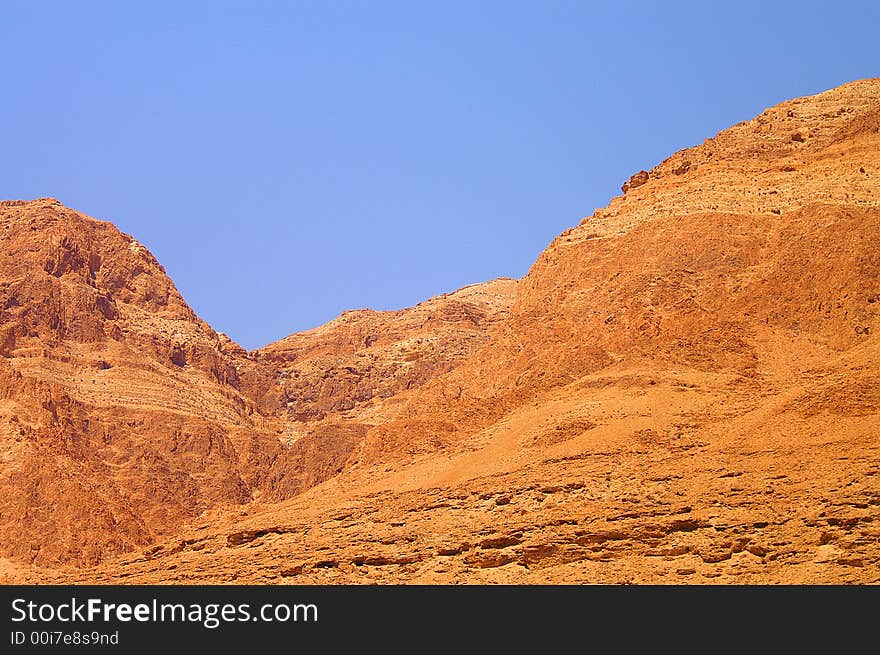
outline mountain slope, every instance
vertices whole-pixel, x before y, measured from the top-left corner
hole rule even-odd
[[[459,411],[482,426],[534,395],[631,356],[712,367],[746,367],[754,354],[749,332],[767,325],[812,335],[842,349],[866,339],[877,305],[868,302],[877,285],[874,208],[880,206],[880,80],[864,80],[816,96],[786,102],[724,132],[700,146],[677,153],[643,177],[648,180],[618,198],[554,240],[519,284],[517,301],[503,333],[466,368],[426,390],[402,415],[420,422],[423,434],[445,435],[443,424],[432,427],[431,414],[449,416]],[[376,448],[388,452],[387,444],[424,438],[390,424],[375,434]],[[462,387],[454,404],[442,400]],[[796,166],[802,173],[781,171]]]
[[[314,330],[294,334],[252,353],[255,359],[272,373],[281,392],[287,426],[285,431],[286,455],[270,473],[265,500],[281,500],[332,477],[349,466],[369,429],[393,419],[405,394],[454,369],[489,340],[493,330],[506,319],[516,294],[516,280],[499,279],[432,298],[416,306],[398,311],[378,312],[370,310],[351,311]]]
[[[521,282],[467,328],[470,310],[453,312],[441,329],[457,338],[454,363],[417,347],[410,367],[406,355],[422,335],[419,310],[390,315],[354,314],[312,333],[288,338],[246,358],[259,372],[240,385],[252,405],[305,433],[293,435],[294,457],[275,459],[263,483],[266,493],[233,512],[219,506],[148,551],[113,559],[85,572],[9,572],[16,579],[55,581],[368,582],[876,582],[880,528],[880,347],[880,132],[880,80],[866,80],[779,105],[629,179],[622,195],[553,241]],[[302,472],[314,461],[329,462],[320,475]]]
[[[3,346],[0,375],[3,392],[0,420],[5,457],[0,528],[3,556],[44,565],[66,562],[94,563],[103,556],[149,543],[212,505],[249,502],[268,461],[281,449],[264,421],[238,391],[238,369],[249,364],[190,310],[155,259],[141,245],[109,224],[79,214],[48,198],[31,202],[0,203],[4,245],[0,267],[0,330]]]
[[[485,339],[483,327],[507,314],[517,283],[505,280],[474,286],[427,302],[408,311],[351,313],[316,331],[290,337],[252,355],[196,317],[153,256],[143,246],[111,225],[69,210],[53,199],[0,202],[0,228],[4,244],[0,262],[0,447],[4,456],[0,477],[0,556],[35,565],[94,564],[103,558],[153,543],[213,507],[246,504],[260,498],[282,500],[338,473],[366,430],[362,417],[347,412],[355,388],[374,415],[373,393],[387,405],[397,393],[450,369]],[[292,397],[313,408],[299,417],[286,406]],[[353,338],[359,343],[347,350],[339,349],[342,341]],[[367,333],[378,335],[364,346]]]

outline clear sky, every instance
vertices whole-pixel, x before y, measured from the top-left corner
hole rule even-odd
[[[855,79],[880,75],[880,2],[707,2],[467,1],[89,2],[0,0],[0,199],[52,196],[92,216],[112,221],[152,250],[199,315],[250,349],[324,322],[349,308],[394,309],[494,276],[522,276],[554,236],[608,202],[630,175],[782,100],[821,91]]]

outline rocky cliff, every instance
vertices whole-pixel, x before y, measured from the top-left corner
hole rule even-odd
[[[0,349],[0,436],[4,461],[0,476],[0,554],[11,560],[39,565],[87,564],[152,543],[213,507],[247,504],[262,496],[283,499],[338,473],[364,429],[359,421],[347,426],[344,410],[374,394],[384,400],[453,366],[485,338],[480,327],[503,314],[510,305],[515,282],[498,281],[481,293],[479,286],[430,301],[410,311],[348,315],[315,332],[293,337],[252,355],[199,319],[184,301],[161,266],[146,248],[108,223],[92,219],[49,199],[0,202]],[[302,442],[297,420],[323,419]],[[313,408],[301,414],[287,407],[292,397]],[[346,351],[340,344],[351,338],[358,342]]]
[[[880,80],[865,80],[778,105],[624,181],[621,195],[554,240],[523,279],[470,287],[401,312],[351,312],[325,326],[245,354],[194,318],[153,259],[107,225],[92,222],[121,245],[112,251],[63,244],[67,230],[35,214],[90,221],[49,202],[3,206],[6,233],[20,254],[3,261],[4,535],[25,518],[25,537],[3,541],[7,558],[44,565],[79,559],[104,562],[85,571],[9,568],[9,579],[61,581],[354,582],[876,582],[880,528],[880,141]],[[217,435],[196,464],[179,433]],[[53,528],[64,553],[41,536],[51,512],[66,519]],[[157,466],[132,463],[131,452],[150,454]],[[75,549],[85,538],[94,544],[88,557]],[[177,401],[177,384],[199,392]],[[149,550],[107,557],[151,541]],[[91,524],[101,510],[101,529],[70,529]]]

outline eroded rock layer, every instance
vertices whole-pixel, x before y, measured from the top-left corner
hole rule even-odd
[[[333,339],[311,349],[297,350],[310,336],[293,336],[262,353],[250,354],[196,317],[153,256],[140,244],[111,225],[68,209],[53,199],[0,202],[0,228],[4,245],[0,258],[0,427],[3,466],[0,470],[0,555],[15,562],[45,566],[97,563],[106,557],[149,545],[213,507],[248,504],[261,497],[282,500],[340,472],[366,429],[359,421],[349,421],[339,398],[376,395],[387,402],[396,393],[451,367],[486,339],[482,326],[504,314],[512,301],[515,281],[472,287],[403,312],[362,313],[379,342],[344,352]],[[291,394],[316,408],[300,417],[285,407]],[[328,390],[326,380],[352,371],[363,380]],[[321,418],[302,441],[297,418]],[[345,315],[334,323],[344,326],[352,321]],[[332,366],[325,357],[336,351]],[[389,347],[392,332],[398,340]]]
[[[106,224],[92,223],[115,244],[102,249],[71,242],[62,220],[90,221],[47,201],[1,207],[12,254],[4,261],[2,314],[3,531],[26,525],[22,538],[3,541],[7,580],[53,581],[325,583],[346,582],[877,582],[880,546],[880,80],[865,80],[776,106],[627,180],[619,197],[555,239],[524,278],[469,287],[400,312],[350,312],[327,325],[246,354],[194,317],[152,258]],[[64,562],[104,560],[90,569],[66,569]],[[47,510],[65,518],[51,527]]]

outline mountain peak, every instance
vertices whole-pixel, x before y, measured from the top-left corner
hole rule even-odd
[[[621,196],[554,240],[523,278],[472,285],[395,312],[357,311],[249,354],[196,318],[147,250],[112,227],[46,200],[0,205],[0,453],[0,555],[32,566],[33,580],[65,582],[483,582],[870,582],[877,559],[878,520],[877,429],[880,418],[880,80],[873,79],[781,103],[633,176]],[[102,567],[65,571],[64,563],[98,564]]]
[[[815,95],[788,100],[766,110],[751,120],[742,121],[698,145],[675,153],[648,171],[640,171],[624,184],[624,195],[614,198],[608,206],[597,210],[566,236],[566,242],[624,233],[651,218],[705,212],[762,214],[771,217],[819,202],[864,207],[880,207],[880,133],[880,77],[853,82]]]

